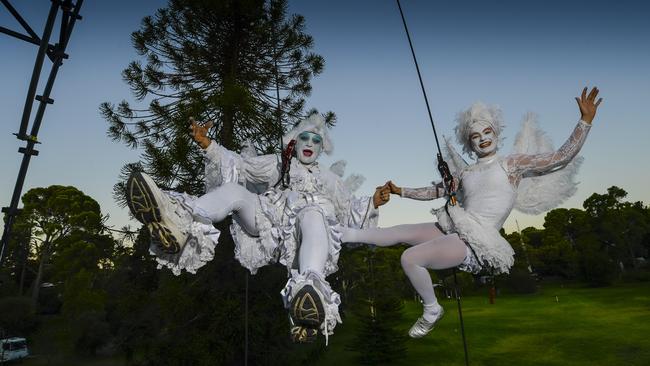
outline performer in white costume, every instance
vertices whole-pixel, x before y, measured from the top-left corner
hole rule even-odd
[[[556,206],[575,192],[576,184],[573,179],[581,160],[576,156],[584,143],[602,98],[597,101],[598,89],[594,87],[588,95],[586,87],[577,101],[581,112],[581,118],[570,137],[559,150],[553,151],[550,141],[536,125],[533,114],[526,115],[522,130],[516,138],[515,153],[504,157],[496,155],[503,126],[501,112],[497,107],[476,103],[457,116],[456,137],[464,152],[477,157],[476,164],[467,165],[448,140],[446,145],[449,164],[458,190],[458,204],[445,206],[433,211],[439,222],[397,226],[383,229],[343,229],[343,241],[388,246],[404,243],[413,246],[404,252],[401,258],[402,267],[422,299],[423,313],[410,330],[409,336],[416,338],[426,335],[445,312],[437,301],[427,268],[437,270],[458,267],[463,270],[475,273],[483,269],[491,269],[496,273],[507,273],[514,262],[514,250],[498,232],[513,208],[528,213],[539,213]],[[389,181],[380,192],[385,201],[390,193],[417,200],[431,200],[444,197],[447,193],[441,184],[415,189],[399,187]]]
[[[161,266],[169,267],[177,275],[184,269],[192,273],[212,259],[220,232],[211,225],[233,215],[231,233],[235,243],[235,258],[253,274],[262,266],[277,261],[285,265],[290,273],[290,279],[281,293],[292,320],[292,339],[297,342],[309,342],[315,339],[319,329],[327,337],[341,320],[338,311],[340,297],[331,287],[324,277],[336,271],[341,242],[341,227],[367,228],[376,226],[379,205],[383,204],[378,190],[374,197],[355,198],[352,193],[362,177],[354,176],[343,182],[341,163],[335,164],[331,170],[321,168],[317,161],[321,152],[331,153],[333,148],[324,120],[320,115],[314,114],[302,121],[282,139],[285,149],[283,156],[271,155],[256,156],[249,151],[238,154],[219,145],[206,136],[211,124],[201,125],[192,120],[191,129],[194,138],[204,150],[206,161],[206,194],[200,197],[158,189],[150,177],[142,173],[134,173],[127,183],[129,208],[137,219],[147,225],[152,235],[151,251]],[[258,195],[246,189],[246,185],[265,188],[265,193]]]

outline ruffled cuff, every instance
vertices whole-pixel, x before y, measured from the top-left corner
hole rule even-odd
[[[203,266],[214,258],[214,251],[221,232],[212,226],[197,222],[193,222],[189,231],[190,236],[188,240],[180,253],[171,255],[163,252],[156,246],[150,245],[150,253],[156,256],[156,260],[158,264],[158,269],[165,267],[171,269],[174,275],[179,276],[183,269],[190,273],[195,274],[197,270]]]
[[[333,334],[333,331],[337,324],[342,322],[339,312],[339,305],[341,304],[340,295],[331,289],[330,285],[321,274],[314,272],[308,271],[302,275],[295,270],[291,270],[291,276],[281,293],[285,306],[288,310],[293,299],[300,289],[307,285],[311,285],[317,292],[321,298],[325,313],[325,320],[320,326],[321,332],[327,337]]]
[[[194,207],[193,203],[197,198],[183,193],[173,192],[167,192],[163,191],[163,193],[169,196],[174,204],[179,206],[175,209],[184,216],[183,221],[189,223],[187,227],[181,228],[188,235],[188,239],[180,252],[175,254],[169,254],[164,252],[155,245],[150,245],[150,253],[156,256],[159,269],[165,267],[170,268],[174,274],[178,276],[183,269],[190,273],[194,273],[208,262],[214,258],[214,251],[220,235],[220,231],[214,227],[208,218],[208,215],[199,208]]]
[[[280,230],[273,225],[260,208],[256,213],[256,226],[259,232],[258,236],[253,236],[249,234],[233,219],[230,229],[233,240],[235,244],[234,255],[241,265],[249,270],[254,276],[258,269],[270,263],[275,262],[278,250],[279,234]]]

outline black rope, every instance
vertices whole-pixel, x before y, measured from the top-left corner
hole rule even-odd
[[[465,335],[463,318],[462,313],[461,301],[459,287],[456,272],[456,268],[453,269],[453,274],[455,285],[455,294],[457,301],[459,316],[461,329],[461,333],[463,342],[465,361],[465,365],[468,366],[469,364],[468,353],[468,349]]]
[[[406,34],[413,59],[416,69],[421,89],[425,102],[431,126],[433,130],[435,140],[438,152],[437,157],[438,165],[437,167],[443,181],[446,190],[450,197],[449,201],[451,205],[456,205],[456,189],[453,178],[451,174],[447,163],[444,161],[437,133],[433,119],[430,106],[424,85],[419,66],[405,18],[401,5],[399,0],[396,0],[402,21]]]
[[[244,365],[247,366],[248,364],[249,337],[248,324],[248,320],[249,306],[248,302],[249,298],[249,275],[248,271],[245,271],[245,328],[245,352]]]
[[[441,156],[442,154],[436,130],[426,92],[417,60],[413,45],[411,39],[407,24],[403,13],[401,5],[399,0],[396,0],[400,13],[409,44],[414,63],[415,63],[417,73],[427,109],[429,118],[433,131],[439,155]]]
[[[418,76],[422,92],[427,109],[428,115],[433,131],[438,152],[437,156],[438,164],[438,169],[446,189],[450,197],[445,206],[445,210],[447,210],[447,205],[455,205],[456,201],[455,184],[447,163],[442,159],[442,151],[439,142],[428,99],[422,78],[419,66],[403,11],[399,0],[396,0],[402,21],[406,34],[411,52]],[[459,288],[456,273],[456,268],[454,268],[453,273],[455,285],[455,293],[457,301],[465,359],[465,364],[469,366],[467,345],[465,335],[464,326]]]

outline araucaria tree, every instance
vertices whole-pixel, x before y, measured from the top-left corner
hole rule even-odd
[[[130,63],[122,75],[140,104],[148,104],[147,108],[134,108],[127,100],[117,104],[103,103],[99,109],[109,124],[109,136],[134,148],[143,147],[142,168],[149,172],[160,185],[193,193],[201,193],[202,168],[199,149],[189,140],[188,130],[190,117],[205,121],[215,121],[210,136],[227,148],[237,151],[249,140],[260,153],[278,151],[284,130],[302,116],[306,97],[311,91],[310,78],[323,70],[324,58],[311,52],[313,38],[304,33],[305,19],[300,15],[286,16],[286,0],[170,0],[168,7],[158,10],[155,15],[144,18],[140,29],[132,34],[132,42],[142,59]],[[115,192],[118,197],[122,188],[118,185]],[[134,167],[126,166],[126,173]]]
[[[102,103],[100,111],[109,124],[109,136],[135,149],[142,149],[141,162],[125,166],[123,179],[134,169],[144,169],[163,187],[196,195],[203,194],[203,169],[201,149],[189,137],[189,118],[214,122],[209,136],[228,149],[239,152],[248,140],[259,153],[279,152],[281,139],[286,129],[305,116],[305,99],[311,92],[310,79],[323,70],[324,59],[310,51],[314,40],[304,32],[305,19],[298,15],[287,16],[286,0],[170,0],[166,7],[143,19],[140,29],[132,34],[133,45],[141,56],[124,70],[122,76],[131,89],[138,108],[125,101],[116,104]],[[148,314],[149,323],[139,322],[142,327],[120,321],[113,326],[127,338],[138,337],[145,342],[130,345],[126,356],[145,357],[149,364],[244,364],[246,355],[251,364],[289,364],[295,356],[289,350],[288,324],[278,293],[286,281],[286,269],[270,266],[262,269],[250,284],[250,290],[246,296],[245,270],[232,257],[233,245],[225,225],[221,225],[222,232],[214,259],[193,275],[174,276],[163,270],[150,273],[148,264],[132,267],[124,273],[139,278],[156,278],[141,282],[150,304],[137,301],[140,297],[114,296],[115,309],[127,309],[130,314]],[[123,200],[123,184],[117,184],[115,197]],[[246,314],[244,301],[248,301],[250,311]],[[121,287],[114,293],[125,293]]]

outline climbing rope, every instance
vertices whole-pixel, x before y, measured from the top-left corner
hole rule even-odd
[[[447,163],[444,161],[437,133],[433,119],[430,106],[424,85],[419,66],[405,18],[401,5],[399,0],[396,0],[406,34],[413,59],[416,69],[421,89],[425,102],[429,118],[433,131],[438,153],[437,152],[438,169],[443,181],[446,190],[450,198],[448,203],[452,205],[456,205],[456,189],[453,178],[451,174]]]
[[[449,169],[448,164],[444,161],[436,130],[426,92],[422,78],[419,66],[403,11],[399,0],[396,0],[402,21],[406,34],[411,52],[418,76],[419,81],[426,106],[429,118],[433,131],[438,152],[437,157],[438,164],[437,168],[441,176],[446,190],[450,198],[445,205],[445,209],[449,205],[454,205],[457,203],[456,198],[456,189],[454,181]],[[465,359],[465,364],[469,366],[467,344],[466,342],[462,312],[460,293],[456,275],[456,268],[453,269],[453,274],[455,285],[455,296],[457,301]]]

